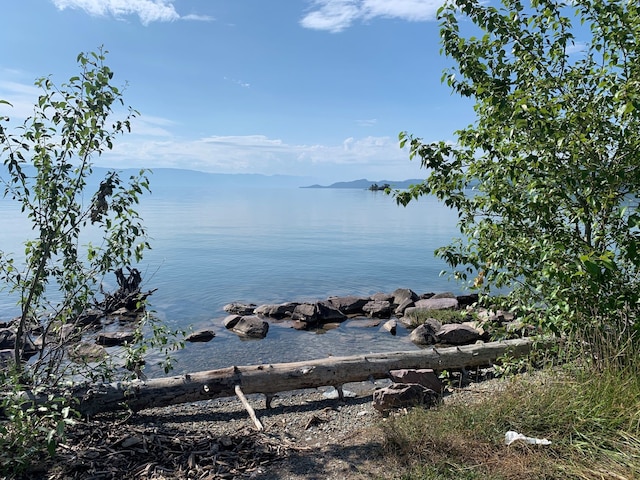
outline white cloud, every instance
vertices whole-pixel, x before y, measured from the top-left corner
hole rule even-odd
[[[365,127],[371,127],[377,124],[377,119],[360,119],[362,120],[357,120],[356,123],[358,126]]]
[[[23,120],[34,114],[34,103],[42,92],[41,89],[33,85],[29,85],[13,81],[8,81],[4,80],[0,82],[0,99],[9,101],[11,105],[4,104],[0,105],[0,115],[5,115],[14,120]]]
[[[135,130],[133,134],[119,138],[112,151],[100,157],[101,164],[117,168],[134,167],[158,168],[162,167],[183,168],[220,173],[257,173],[269,175],[282,174],[317,177],[329,180],[334,180],[370,177],[374,179],[391,178],[413,178],[422,176],[418,163],[409,161],[407,152],[401,150],[396,139],[389,137],[378,137],[348,138],[337,144],[295,144],[261,135],[229,136],[214,135],[198,139],[154,138],[137,136]]]
[[[144,26],[156,21],[165,22],[180,20],[187,20],[210,21],[214,19],[212,17],[193,14],[184,16],[180,16],[176,10],[172,2],[168,0],[51,0],[59,10],[63,10],[67,8],[83,10],[90,15],[95,16],[111,16],[115,18],[121,18],[130,15],[137,15]]]
[[[443,0],[318,0],[314,0],[312,10],[300,22],[303,27],[318,30],[325,30],[335,33],[345,30],[357,21],[366,21],[377,17],[394,18],[409,21],[426,21],[435,19],[437,9],[444,4]]]

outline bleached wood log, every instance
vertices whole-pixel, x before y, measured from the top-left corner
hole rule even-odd
[[[86,416],[102,412],[130,409],[136,411],[144,409],[232,396],[236,394],[235,387],[239,386],[245,394],[260,393],[269,396],[279,392],[326,386],[339,387],[346,383],[386,378],[390,370],[428,368],[436,370],[455,369],[489,365],[506,353],[515,358],[528,354],[533,349],[533,339],[526,338],[455,347],[395,352],[343,357],[335,357],[299,362],[245,366],[234,366],[221,369],[191,373],[172,377],[97,385],[77,392],[80,401],[78,410]],[[539,341],[536,348],[546,348],[552,341]]]
[[[254,423],[258,431],[263,431],[264,429],[263,425],[257,417],[254,410],[246,398],[239,385],[236,385],[234,389],[236,394],[247,411],[250,417]]]

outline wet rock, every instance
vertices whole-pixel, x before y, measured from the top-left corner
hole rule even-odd
[[[114,346],[122,345],[133,341],[135,337],[133,332],[103,332],[98,334],[96,338],[96,343],[107,347]]]
[[[294,310],[291,316],[292,320],[302,321],[312,325],[320,323],[326,323],[330,322],[343,321],[347,319],[346,315],[336,308],[329,302],[317,302],[313,303],[306,303],[297,305]]]
[[[420,384],[411,384],[393,383],[386,387],[378,389],[373,392],[373,407],[380,412],[386,413],[390,410],[401,408],[407,408],[415,406],[423,406],[428,408],[436,405],[439,400],[439,395],[434,391]]]
[[[383,324],[382,329],[389,332],[390,334],[395,336],[397,332],[397,321],[396,319],[393,319],[389,320]]]
[[[276,319],[282,319],[287,317],[291,317],[295,309],[299,304],[292,302],[286,302],[288,303],[276,304],[272,304],[262,305],[256,308],[253,313],[256,315],[260,315]]]
[[[343,297],[331,297],[327,300],[333,307],[337,309],[341,312],[346,315],[356,315],[363,313],[362,307],[370,300],[366,298],[354,296],[345,296]]]
[[[211,340],[215,337],[215,333],[211,330],[204,329],[202,330],[195,331],[185,337],[185,341],[192,342],[207,342]]]
[[[226,329],[233,329],[237,323],[241,320],[242,316],[241,315],[233,314],[234,315],[229,315],[223,320],[223,324]]]
[[[243,336],[254,338],[265,338],[269,328],[269,323],[256,316],[242,316],[232,329],[236,333]]]
[[[235,302],[231,302],[233,303],[226,304],[223,308],[224,311],[228,313],[242,316],[243,315],[250,315],[254,314],[254,311],[257,305],[252,303],[250,304],[246,304]]]

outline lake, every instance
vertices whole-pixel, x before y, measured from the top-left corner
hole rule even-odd
[[[152,248],[138,267],[144,276],[143,290],[158,289],[150,298],[152,310],[172,328],[193,329],[209,328],[216,332],[216,338],[207,343],[192,343],[177,354],[176,373],[238,365],[279,362],[387,351],[416,349],[402,328],[395,337],[374,327],[362,327],[363,321],[350,321],[322,334],[297,331],[272,322],[267,339],[246,341],[225,330],[220,321],[226,316],[222,306],[231,302],[264,304],[325,299],[330,296],[363,295],[409,287],[418,293],[449,291],[460,292],[460,286],[438,274],[446,265],[434,256],[434,249],[447,243],[457,234],[455,214],[432,198],[423,198],[405,208],[396,205],[393,199],[382,192],[354,189],[257,188],[189,186],[153,188],[153,194],[144,196],[139,209],[150,234]],[[20,244],[30,233],[16,208],[3,200],[0,204],[3,228],[0,232],[0,249],[9,252],[21,251]],[[15,316],[18,308],[4,297],[0,302],[0,319]],[[149,375],[160,374],[151,362],[146,369]],[[110,278],[105,288],[115,290],[115,278]]]

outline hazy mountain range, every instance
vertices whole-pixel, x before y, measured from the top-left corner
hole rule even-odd
[[[324,186],[316,184],[301,188],[333,188],[342,189],[346,188],[355,189],[367,189],[374,184],[381,186],[387,184],[392,188],[404,189],[416,184],[422,183],[423,179],[410,179],[401,181],[387,180],[370,181],[365,179],[341,182],[337,182],[327,186]]]
[[[317,184],[309,185],[315,178],[301,176],[250,174],[231,174],[211,173],[185,169],[165,168],[150,168],[148,174],[151,191],[157,190],[161,191],[169,189],[187,187],[191,189],[230,188],[336,188],[367,189],[374,184],[381,185],[388,184],[393,188],[405,188],[413,184],[421,183],[422,179],[413,179],[401,181],[387,180],[370,181],[366,179],[338,182],[325,186]],[[90,185],[96,184],[106,176],[109,170],[119,171],[121,179],[125,180],[130,176],[139,174],[140,169],[135,168],[119,169],[112,169],[100,167],[94,167]],[[30,177],[35,173],[32,166],[26,165],[22,168]],[[0,175],[6,177],[5,173],[0,169]]]

